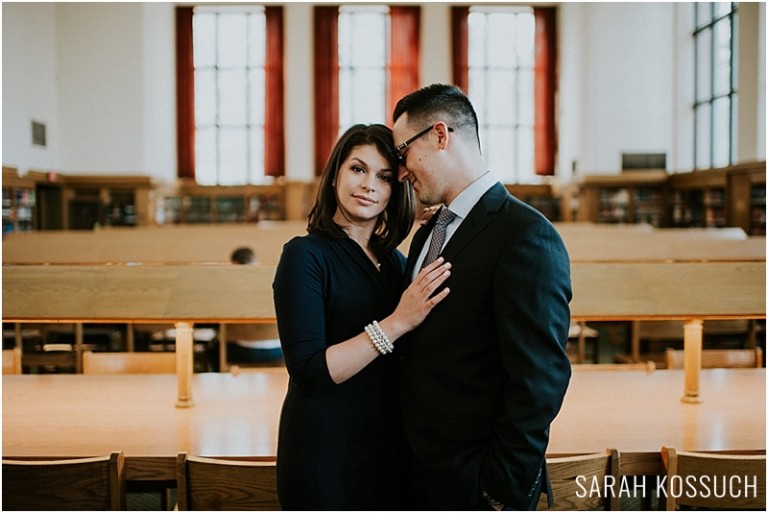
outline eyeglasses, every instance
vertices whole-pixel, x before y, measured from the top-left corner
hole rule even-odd
[[[426,134],[430,132],[436,125],[432,125],[419,132],[399,145],[395,147],[395,152],[399,161],[401,165],[406,165],[405,155],[401,153],[404,150],[415,141]],[[455,130],[451,127],[447,127],[449,132],[453,132]]]

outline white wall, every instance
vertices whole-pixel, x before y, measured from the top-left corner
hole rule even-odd
[[[2,79],[3,83],[2,106],[2,164],[17,167],[23,172],[29,169],[44,170],[57,169],[59,164],[58,109],[57,91],[56,28],[56,14],[54,4],[4,3],[2,7],[2,56],[3,62]],[[33,146],[31,136],[31,120],[47,124],[47,147]]]
[[[26,169],[52,169],[67,173],[116,174],[149,174],[161,181],[174,181],[176,169],[174,3],[4,3],[3,14],[3,164]],[[669,170],[690,170],[692,163],[690,105],[685,97],[692,72],[686,46],[690,39],[685,32],[690,3],[562,3],[559,17],[560,59],[558,172],[561,180],[569,180],[572,162],[576,161],[579,174],[619,172],[621,152],[667,152]],[[288,180],[309,180],[313,175],[313,156],[312,3],[285,4],[286,127],[286,173]],[[450,3],[423,3],[421,83],[450,81]],[[765,158],[765,5],[760,3],[758,64],[741,62],[757,69],[757,97],[747,101],[758,114],[751,124],[755,134],[756,158]],[[31,119],[47,123],[49,147],[42,149],[31,146]]]
[[[561,97],[562,120],[572,130],[578,131],[579,136],[560,131],[562,138],[578,137],[578,145],[569,141],[566,148],[570,153],[559,155],[567,168],[575,159],[579,173],[614,173],[621,168],[621,152],[670,152],[673,104],[673,3],[581,3],[572,5],[561,15],[561,25],[568,39],[560,39],[564,49],[561,62],[570,75],[561,78],[569,82],[579,81],[580,97]],[[581,112],[573,119],[564,118],[575,100]],[[575,52],[580,52],[578,64],[563,62]],[[572,43],[578,48],[568,53],[568,47]],[[561,95],[568,84],[562,84]]]

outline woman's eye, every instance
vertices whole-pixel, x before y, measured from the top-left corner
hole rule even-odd
[[[359,166],[352,166],[352,170],[357,173],[362,173],[366,171],[361,167]]]
[[[388,183],[392,181],[392,175],[390,174],[381,174],[383,175],[379,175],[379,179],[380,179],[383,181]]]

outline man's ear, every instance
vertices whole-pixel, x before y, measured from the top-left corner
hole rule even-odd
[[[447,124],[441,121],[439,121],[434,124],[434,130],[436,131],[439,148],[442,150],[446,148],[450,135],[451,130],[449,130]]]

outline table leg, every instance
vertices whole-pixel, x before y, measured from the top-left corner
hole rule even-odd
[[[631,359],[632,363],[636,363],[640,362],[640,321],[635,321],[630,322],[631,338]]]
[[[219,330],[219,372],[229,372],[229,366],[227,358],[227,334],[226,323],[221,323]]]
[[[176,407],[181,408],[188,408],[194,406],[191,387],[193,368],[193,330],[191,324],[184,322],[175,323],[176,335],[176,358],[178,393],[178,397]]]
[[[83,371],[82,364],[82,358],[84,338],[84,329],[82,323],[79,322],[74,324],[75,332],[75,356],[76,372],[81,375]]]
[[[685,322],[684,329],[684,369],[685,381],[684,394],[681,400],[687,403],[700,403],[699,379],[700,375],[703,327],[703,321],[700,319],[694,319]]]

